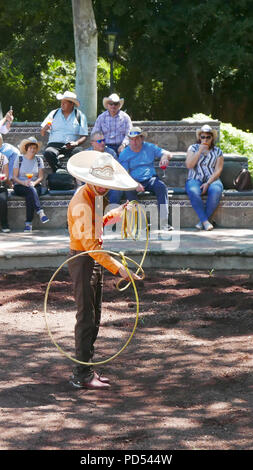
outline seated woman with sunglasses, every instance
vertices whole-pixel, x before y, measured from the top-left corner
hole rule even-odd
[[[205,125],[196,131],[197,142],[188,148],[186,159],[186,165],[189,170],[188,177],[185,188],[193,208],[198,215],[199,221],[195,227],[199,230],[212,230],[213,226],[209,220],[219,203],[222,195],[223,187],[220,177],[223,168],[224,160],[222,150],[214,144],[217,138],[217,131],[208,125]],[[207,195],[206,205],[202,199],[202,195]]]

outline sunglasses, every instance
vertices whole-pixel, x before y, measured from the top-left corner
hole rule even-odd
[[[99,144],[103,142],[105,142],[105,138],[101,139],[95,140],[92,141],[98,143],[99,143]]]
[[[202,140],[207,139],[205,140],[209,140],[213,137],[211,136],[200,136],[201,141]]]
[[[141,135],[140,132],[136,131],[133,131],[129,132],[128,136],[129,134],[129,137],[135,137]]]
[[[119,106],[120,103],[118,102],[119,103],[112,102],[107,103],[111,106]]]

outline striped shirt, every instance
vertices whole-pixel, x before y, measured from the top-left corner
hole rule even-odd
[[[214,146],[208,153],[206,156],[202,153],[195,167],[190,169],[188,173],[188,179],[195,179],[199,180],[203,183],[207,181],[214,172],[218,158],[223,156],[222,150],[218,147]],[[198,150],[200,144],[197,143],[192,145],[187,149],[195,154]]]
[[[129,141],[127,136],[129,132],[132,125],[131,119],[128,114],[120,110],[118,112],[114,117],[111,116],[108,110],[105,111],[97,117],[97,118],[91,133],[100,132],[104,135],[106,144],[117,144],[119,145],[123,143],[127,146]]]

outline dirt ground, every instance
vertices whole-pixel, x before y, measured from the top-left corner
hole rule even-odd
[[[231,274],[218,272],[197,272],[188,270],[172,272],[146,270],[146,279],[137,285],[140,302],[140,311],[137,329],[130,343],[117,358],[97,368],[111,379],[111,388],[106,391],[89,391],[73,389],[69,382],[73,362],[58,351],[49,336],[43,311],[45,292],[53,271],[43,269],[0,273],[1,356],[0,383],[0,450],[160,450],[253,450],[253,352],[252,273]],[[135,298],[132,287],[120,293],[116,288],[117,279],[106,271],[105,278],[102,325],[96,345],[96,361],[102,361],[116,353],[125,344],[134,326],[136,311]],[[48,325],[60,347],[69,354],[73,355],[73,335],[75,309],[70,282],[67,271],[60,271],[49,292],[47,314]]]

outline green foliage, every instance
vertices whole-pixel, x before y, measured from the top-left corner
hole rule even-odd
[[[199,111],[207,115],[215,115],[221,122],[230,122],[238,128],[253,130],[253,78],[251,71],[253,64],[253,12],[251,0],[211,0],[141,0],[93,0],[94,11],[97,24],[99,40],[98,89],[98,114],[101,110],[102,97],[109,94],[109,72],[106,32],[112,24],[119,32],[119,45],[115,62],[115,91],[125,98],[125,107],[134,120],[176,120]],[[1,51],[0,76],[1,83],[0,100],[5,110],[11,103],[15,108],[15,115],[18,120],[39,120],[47,102],[49,107],[54,92],[61,85],[73,86],[72,70],[58,65],[54,74],[50,61],[59,60],[71,65],[75,59],[71,1],[61,0],[9,0],[1,5],[0,16]],[[48,84],[48,93],[44,83],[47,76],[53,81]]]

